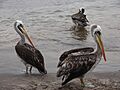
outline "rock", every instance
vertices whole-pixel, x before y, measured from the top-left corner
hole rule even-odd
[[[111,83],[109,79],[100,79],[99,82],[103,85],[110,85]]]
[[[90,82],[86,84],[85,83],[85,87],[92,88],[96,87]]]
[[[49,85],[50,84],[44,83],[46,82],[42,82],[38,84],[38,88],[40,89],[37,90],[40,90],[47,89]]]

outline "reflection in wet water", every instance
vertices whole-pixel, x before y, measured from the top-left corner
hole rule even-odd
[[[86,40],[89,33],[90,32],[85,29],[87,28],[82,28],[75,26],[73,26],[69,29],[72,30],[72,35],[74,39],[81,40],[81,41]]]

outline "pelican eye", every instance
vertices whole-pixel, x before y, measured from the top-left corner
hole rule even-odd
[[[100,31],[96,31],[95,34],[101,35],[101,32]]]
[[[18,29],[23,33],[22,29],[20,29],[24,27],[23,26],[21,23],[19,26],[18,24]]]

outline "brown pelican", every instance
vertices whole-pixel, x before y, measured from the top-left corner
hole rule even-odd
[[[27,31],[22,21],[16,20],[15,24],[14,22],[14,27],[17,33],[20,35],[21,39],[17,44],[15,47],[16,52],[17,54],[21,59],[24,64],[25,64],[26,68],[26,72],[28,75],[28,68],[31,74],[32,66],[38,69],[39,72],[42,73],[46,74],[48,72],[45,70],[44,59],[44,58],[39,50],[37,50],[29,37],[27,33]],[[31,44],[25,43],[25,37],[27,38],[30,43]]]
[[[68,51],[65,52],[61,55],[60,60],[58,64],[58,68],[59,68],[57,72],[57,77],[61,77],[62,75],[62,85],[64,85],[73,79],[78,78],[80,78],[81,84],[81,86],[85,86],[84,82],[83,81],[84,75],[89,71],[93,70],[95,67],[100,61],[102,56],[103,56],[105,61],[106,61],[106,58],[103,45],[101,38],[101,27],[98,25],[93,24],[93,25],[90,26],[91,30],[92,37],[93,37],[96,43],[96,48],[94,49],[91,47],[83,48],[79,49],[75,49]]]
[[[80,11],[79,12],[75,14],[74,13],[71,17],[74,24],[79,27],[83,27],[87,26],[89,21],[88,20],[86,17],[85,13],[84,15],[85,10],[86,9],[82,8],[78,10]]]

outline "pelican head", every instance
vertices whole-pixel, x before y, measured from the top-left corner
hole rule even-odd
[[[33,44],[31,39],[30,38],[27,33],[27,31],[22,21],[18,20],[16,20],[15,24],[14,22],[14,27],[16,31],[21,37],[23,40],[24,36],[25,36],[33,47],[34,47],[34,44]]]
[[[82,7],[79,9],[79,13],[83,13],[83,15],[85,11],[84,7]]]
[[[89,27],[91,28],[91,32],[92,36],[95,40],[99,46],[102,52],[103,57],[104,57],[105,62],[106,60],[106,58],[104,48],[101,37],[101,32],[102,30],[100,26],[95,24],[93,24]]]

